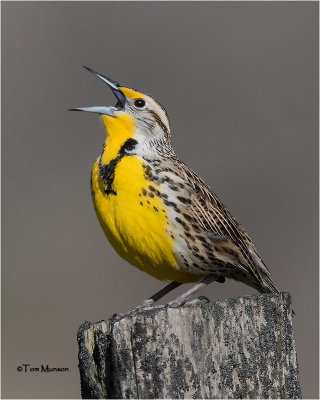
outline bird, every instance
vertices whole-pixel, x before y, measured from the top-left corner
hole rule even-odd
[[[170,283],[129,312],[121,315],[127,315],[152,307],[155,302],[174,289],[185,283],[194,283],[193,287],[166,304],[167,307],[179,307],[187,302],[191,296],[212,282],[223,283],[226,278],[241,282],[255,289],[261,293],[275,293],[279,292],[272,280],[270,272],[260,257],[250,237],[203,179],[178,158],[172,146],[169,120],[165,108],[150,95],[122,85],[88,67],[84,67],[108,86],[115,96],[117,101],[115,106],[105,106],[74,108],[70,110],[95,113],[100,115],[106,131],[106,137],[102,152],[93,165],[90,182],[92,199],[96,215],[107,238],[114,249],[127,262],[159,280]]]

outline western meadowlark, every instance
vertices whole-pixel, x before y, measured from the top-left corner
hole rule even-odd
[[[84,67],[109,86],[118,100],[115,107],[92,107],[71,109],[77,111],[86,111],[100,114],[107,133],[102,153],[94,164],[91,176],[91,192],[96,215],[106,236],[117,253],[131,264],[160,280],[172,282],[133,310],[139,310],[149,307],[167,293],[183,283],[199,281],[195,286],[168,304],[172,306],[178,306],[185,303],[190,296],[213,281],[222,282],[227,278],[242,282],[262,292],[278,292],[271,278],[271,274],[257,253],[252,241],[244,229],[236,220],[202,179],[177,157],[172,147],[169,121],[165,109],[150,96],[123,86],[89,68]]]

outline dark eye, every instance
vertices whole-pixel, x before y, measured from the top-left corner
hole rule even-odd
[[[141,108],[145,106],[145,101],[142,99],[137,99],[134,101],[134,105],[139,108]]]

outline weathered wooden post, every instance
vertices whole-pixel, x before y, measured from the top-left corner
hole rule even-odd
[[[297,360],[292,323],[291,298],[287,292],[278,295],[268,294],[247,296],[204,304],[186,305],[180,308],[162,308],[142,312],[134,316],[117,321],[112,319],[93,324],[86,322],[80,327],[78,335],[82,398],[217,398],[221,399],[240,398],[271,398],[292,399],[301,398]]]

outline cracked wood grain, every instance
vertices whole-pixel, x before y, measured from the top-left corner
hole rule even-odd
[[[290,399],[301,398],[297,360],[292,322],[291,299],[288,293],[277,294],[261,294],[217,301],[206,304],[186,305],[177,309],[171,308],[153,309],[118,321],[111,319],[93,324],[86,322],[80,328],[78,334],[81,389],[83,398],[225,398],[273,398]]]

